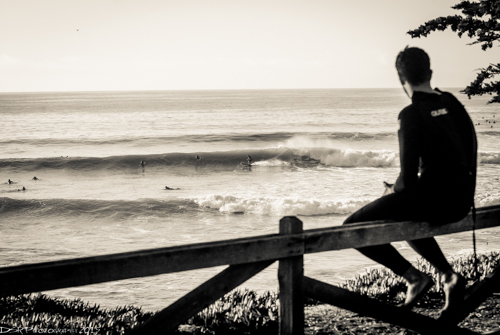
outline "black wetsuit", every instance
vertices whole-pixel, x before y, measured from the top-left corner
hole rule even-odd
[[[412,98],[412,104],[402,110],[399,116],[400,128],[398,132],[400,151],[401,172],[394,186],[394,193],[386,195],[365,206],[347,218],[344,224],[368,221],[386,220],[407,221],[425,221],[435,224],[443,224],[458,221],[467,215],[473,203],[476,176],[477,148],[476,137],[472,121],[462,105],[452,94],[438,91],[442,94],[415,92]],[[412,265],[389,244],[358,248],[357,250],[373,260],[386,266],[402,277]],[[445,273],[450,266],[433,238],[425,238],[411,241],[413,248],[417,247],[421,251],[425,249],[436,256],[431,263]]]
[[[384,196],[365,206],[347,218],[344,224],[367,221],[384,220],[420,220],[440,224],[458,221],[466,216],[473,204],[476,179],[477,145],[473,124],[463,105],[451,94],[437,90],[440,94],[414,92],[411,104],[402,110],[399,115],[400,128],[398,132],[400,151],[401,172],[394,186],[394,193]]]

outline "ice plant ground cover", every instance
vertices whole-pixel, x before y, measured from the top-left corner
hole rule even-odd
[[[105,334],[121,334],[145,321],[156,313],[144,312],[140,307],[128,306],[106,309],[77,300],[68,300],[53,298],[43,294],[14,296],[0,298],[0,326],[4,329],[27,329],[35,332],[46,331],[79,332]],[[206,334],[278,334],[278,313],[279,305],[278,294],[270,291],[260,294],[250,290],[234,290],[189,319],[187,323],[179,328],[179,333]],[[349,334],[353,331],[358,334],[389,333],[400,328],[330,306],[321,305],[314,301],[306,300],[306,311],[305,330],[306,334]],[[388,270],[378,267],[369,269],[344,283],[342,287],[395,305],[404,300],[405,286],[401,279]],[[458,257],[453,260],[453,267],[465,277],[470,285],[485,278],[500,262],[500,255],[497,251],[491,253],[478,255],[477,269],[473,255]],[[500,298],[495,295],[484,303],[464,321],[460,325],[477,330],[490,330],[500,328]],[[443,303],[443,293],[437,284],[418,304],[417,310],[423,314],[435,316]],[[438,283],[436,272],[426,261],[419,259],[416,263],[417,268],[433,276]]]

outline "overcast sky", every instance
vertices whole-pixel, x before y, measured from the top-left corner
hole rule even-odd
[[[275,0],[132,0],[0,0],[0,92],[32,91],[160,90],[213,89],[351,88],[400,87],[393,61],[397,53],[407,45],[421,47],[429,53],[434,74],[432,85],[440,87],[463,87],[476,77],[474,70],[499,60],[498,47],[485,52],[478,45],[469,46],[467,37],[460,39],[450,31],[433,33],[426,38],[412,39],[405,33],[434,17],[459,14],[451,6],[460,1],[438,0],[324,0],[285,1]]]

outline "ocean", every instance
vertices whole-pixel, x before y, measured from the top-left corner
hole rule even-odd
[[[399,172],[397,115],[410,101],[401,89],[316,89],[312,90],[250,90],[0,93],[0,267],[8,266],[277,233],[280,217],[295,214],[308,229],[340,225],[349,214],[383,194],[383,181],[394,182]],[[135,305],[151,311],[162,309],[223,269],[219,267],[43,292],[53,296],[71,299],[77,298],[109,308],[124,305]],[[479,148],[478,182],[476,192],[476,208],[500,203],[500,106],[487,103],[489,96],[468,99],[456,89],[444,89],[454,93],[466,107],[476,126]],[[376,264],[354,250],[305,255],[305,275],[337,285]],[[472,252],[472,232],[437,237],[448,258]],[[273,265],[241,286],[256,291],[277,290],[277,264]],[[500,228],[477,231],[477,252],[499,251]],[[419,258],[405,242],[393,243],[410,261]],[[252,166],[246,166],[248,154],[252,159]]]

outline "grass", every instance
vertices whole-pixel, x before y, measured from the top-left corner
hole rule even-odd
[[[59,333],[86,334],[123,334],[128,330],[142,323],[155,314],[133,306],[125,306],[112,309],[103,309],[96,305],[89,304],[78,299],[74,300],[57,299],[43,294],[30,294],[18,296],[0,298],[0,327],[12,329],[23,329],[24,333],[35,332]],[[260,295],[250,290],[235,290],[226,295],[191,318],[179,329],[179,333],[200,334],[278,334],[278,311],[279,305],[278,294],[274,292],[266,292]],[[346,289],[393,304],[403,301],[406,286],[402,280],[390,271],[382,268],[372,268],[341,285]],[[371,319],[365,319],[352,313],[329,307],[318,306],[306,308],[320,313],[306,313],[306,334],[349,334],[353,332],[349,328],[370,324],[372,334],[377,332],[379,328],[386,332],[388,326],[382,326]],[[473,256],[459,257],[453,260],[453,268],[465,277],[470,285],[482,279],[500,264],[500,253],[491,253],[478,256],[477,273]],[[439,286],[435,286],[419,303],[420,308],[433,309],[439,308],[444,296]],[[439,282],[433,269],[426,261],[418,260],[416,267],[434,277],[435,283]],[[318,302],[307,300],[305,306],[316,306]],[[500,303],[496,300],[497,305],[500,312]],[[356,333],[363,333],[357,329]]]

